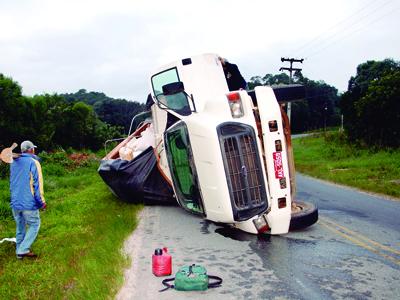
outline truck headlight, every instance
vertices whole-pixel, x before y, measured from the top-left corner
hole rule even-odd
[[[253,220],[253,222],[258,232],[258,233],[262,233],[268,231],[270,229],[268,225],[267,221],[264,215],[262,215],[257,218]]]
[[[235,92],[227,94],[227,97],[231,112],[232,117],[235,118],[239,118],[243,116],[244,114],[241,98],[239,92]]]

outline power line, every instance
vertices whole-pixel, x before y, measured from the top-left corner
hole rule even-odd
[[[307,56],[305,59],[307,59],[321,52],[330,46],[348,38],[354,34],[359,32],[363,30],[367,27],[379,21],[385,17],[399,10],[400,6],[389,12],[375,19],[363,26],[362,26],[355,30],[351,32],[350,32],[346,35],[345,35],[338,39],[326,44],[322,47],[308,55]]]
[[[354,29],[354,25],[356,26],[360,25],[363,26],[362,22],[364,21],[364,18],[368,17],[371,15],[376,13],[376,11],[373,11],[365,15],[361,18],[357,19],[353,22],[349,24],[349,27],[345,28],[341,31],[338,31],[332,34],[326,38],[324,42],[315,47],[318,49],[319,48],[325,48],[326,43],[327,44],[331,44],[332,42],[330,41],[334,40],[334,38],[344,33],[345,34],[350,31],[350,32]],[[380,8],[377,9],[380,9],[385,6],[392,1],[389,1],[378,7]],[[368,24],[371,22],[367,23]]]
[[[360,13],[368,7],[372,3],[369,3],[361,9],[356,13],[350,16],[337,24],[326,31],[322,33],[312,42],[308,43],[307,47],[303,47],[303,50],[299,53],[305,52],[306,49],[312,47],[318,47],[321,43],[325,43],[327,42],[339,34],[346,31],[350,29],[352,25],[356,25],[361,22],[362,22],[371,15],[374,14],[388,4],[394,0],[390,0],[379,4],[378,6],[372,7],[373,11],[367,11],[366,14],[361,15],[356,18],[352,17]],[[343,24],[345,26],[340,26],[338,30],[332,33],[332,29],[336,28],[339,24]],[[373,3],[376,4],[378,3]]]
[[[372,4],[377,2],[375,1],[377,0],[373,0],[369,2],[364,6],[363,7],[344,19],[334,25],[318,35],[314,38],[311,41],[307,42],[300,47],[295,50],[294,52],[298,52],[306,48],[311,44],[317,40],[321,37],[325,35],[325,33],[329,32],[333,29],[340,25],[359,13],[364,10]]]
[[[307,48],[314,46],[314,50],[322,47],[333,40],[338,36],[342,34],[352,30],[356,26],[360,25],[364,21],[370,16],[376,13],[394,0],[390,0],[380,4],[379,6],[373,7],[373,10],[366,13],[362,15],[357,18],[352,19],[352,22],[349,23],[344,27],[342,29],[327,35],[328,30],[321,34],[311,42],[308,43],[307,47],[303,47],[303,51],[300,51],[300,54],[305,54]],[[357,14],[364,10],[371,3],[369,3],[356,13],[336,25],[343,23],[349,19],[356,14]],[[316,43],[316,42],[321,39],[320,43]],[[321,38],[322,36],[326,36],[322,39]],[[336,26],[331,27],[335,28]]]

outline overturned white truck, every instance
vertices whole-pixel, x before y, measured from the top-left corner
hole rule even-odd
[[[294,201],[295,176],[288,120],[280,105],[285,102],[304,97],[304,90],[302,86],[257,87],[252,91],[241,90],[229,91],[225,75],[219,57],[214,54],[205,54],[180,60],[157,69],[150,78],[151,99],[148,111],[137,116],[135,120],[142,119],[136,130],[115,148],[102,160],[99,170],[101,176],[115,194],[126,201],[163,204],[176,202],[186,210],[214,222],[230,224],[237,228],[250,233],[284,234],[293,229],[310,226],[318,220],[318,211],[314,204]]]

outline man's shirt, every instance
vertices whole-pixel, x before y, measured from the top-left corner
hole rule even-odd
[[[10,181],[11,203],[11,207],[16,210],[34,210],[42,208],[45,202],[43,188],[43,182],[41,166],[36,155],[27,153],[23,153],[19,158],[15,159],[10,168]]]

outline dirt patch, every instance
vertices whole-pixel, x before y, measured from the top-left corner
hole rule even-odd
[[[68,156],[69,158],[70,159],[77,163],[83,162],[89,159],[90,155],[86,153],[73,153]]]
[[[94,154],[82,153],[75,153],[68,155],[68,157],[72,162],[73,160],[73,166],[76,167],[82,166],[86,165],[89,161],[97,159],[96,158]]]

